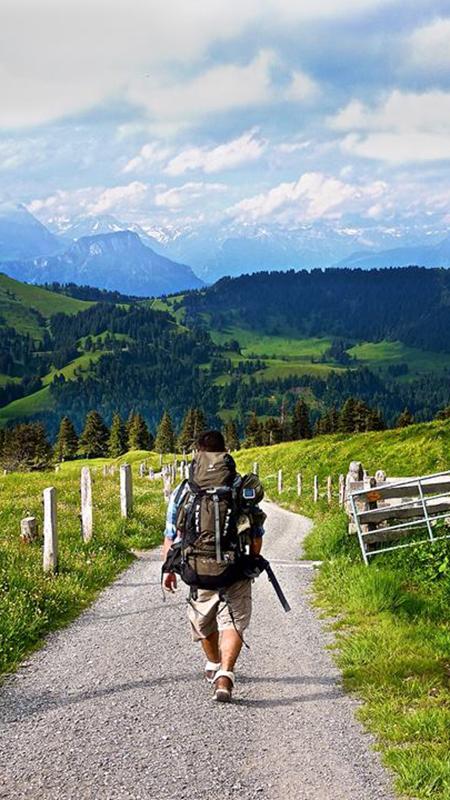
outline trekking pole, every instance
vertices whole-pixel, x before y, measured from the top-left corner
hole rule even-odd
[[[261,567],[261,571],[266,571],[268,579],[271,584],[272,585],[283,608],[286,613],[292,610],[277,579],[271,567],[269,562],[261,556],[256,558]]]

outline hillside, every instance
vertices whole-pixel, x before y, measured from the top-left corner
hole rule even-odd
[[[16,329],[20,333],[26,333],[28,325],[34,326],[32,322],[26,324],[25,319],[31,318],[33,310],[37,312],[47,321],[55,313],[74,314],[87,308],[92,304],[91,302],[74,299],[61,294],[57,294],[37,286],[27,284],[14,279],[5,274],[0,272],[0,316],[6,324]]]
[[[343,673],[345,687],[362,701],[358,713],[366,728],[375,735],[385,763],[392,771],[399,796],[424,800],[446,800],[450,795],[450,764],[448,758],[450,722],[450,699],[448,673],[450,658],[450,631],[448,611],[450,596],[450,540],[421,545],[374,557],[369,567],[364,566],[355,537],[347,533],[348,519],[336,502],[336,480],[339,473],[346,473],[350,460],[361,460],[370,473],[381,467],[391,476],[416,475],[450,469],[450,426],[448,422],[413,426],[407,429],[350,436],[323,436],[320,440],[287,444],[238,452],[236,456],[241,470],[251,469],[254,461],[258,461],[262,480],[271,498],[285,506],[314,517],[315,527],[306,542],[306,557],[324,561],[315,581],[316,603],[328,618],[332,617],[336,641],[333,653]],[[332,474],[334,481],[333,505],[328,506],[325,495],[325,477]],[[312,481],[315,474],[320,476],[321,498],[317,504],[312,502]],[[276,490],[276,475],[280,467],[283,471],[285,489],[280,496]],[[296,473],[303,473],[304,491],[301,499],[296,494]]]

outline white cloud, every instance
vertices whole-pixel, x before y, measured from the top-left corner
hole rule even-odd
[[[408,60],[411,65],[419,67],[435,75],[437,71],[447,71],[450,67],[450,18],[437,18],[430,23],[417,29],[411,34],[407,40],[407,46]]]
[[[141,205],[148,192],[148,186],[140,182],[135,181],[126,185],[111,187],[86,187],[73,191],[59,190],[53,194],[41,199],[35,199],[26,206],[31,213],[36,214],[45,219],[59,218],[63,217],[68,218],[81,214],[86,215],[95,215],[109,212],[121,215],[133,211]]]
[[[128,161],[122,169],[122,173],[126,173],[139,172],[145,169],[150,169],[155,166],[159,165],[168,158],[171,152],[170,148],[162,146],[159,142],[152,142],[144,145],[140,150],[137,156]]]
[[[450,158],[450,93],[434,90],[422,93],[406,93],[395,89],[384,99],[371,108],[357,100],[353,100],[333,117],[329,121],[329,126],[335,130],[348,132],[341,144],[343,150],[347,153],[394,163],[429,161]]]
[[[266,141],[257,136],[257,129],[252,129],[239,137],[220,145],[211,148],[203,147],[189,147],[170,160],[164,171],[169,175],[178,176],[190,170],[200,170],[207,174],[219,172],[228,169],[232,169],[244,163],[259,159],[266,147]]]
[[[0,32],[0,125],[11,128],[40,124],[92,109],[107,101],[128,99],[141,104],[157,117],[164,115],[162,122],[195,116],[198,103],[199,114],[264,102],[268,88],[267,56],[256,56],[250,69],[240,63],[206,68],[198,78],[185,76],[205,63],[216,45],[235,40],[249,31],[263,42],[268,31],[292,33],[304,21],[351,17],[396,0],[299,0],[215,0],[187,3],[183,0],[132,0],[107,6],[104,0],[47,0],[18,2],[3,0]],[[288,92],[294,102],[311,96],[315,86],[309,77],[297,71]],[[179,114],[171,101],[180,101]],[[175,68],[178,79],[169,79]]]
[[[378,181],[362,186],[346,183],[334,177],[318,172],[305,173],[296,181],[282,183],[264,192],[236,203],[228,212],[233,216],[254,221],[272,218],[281,211],[285,219],[289,216],[298,220],[303,219],[314,220],[328,215],[341,216],[343,210],[355,205],[360,209],[373,204],[374,199],[381,196],[387,188],[383,182]]]
[[[286,90],[284,96],[286,100],[294,102],[299,102],[311,99],[319,94],[319,87],[317,83],[305,73],[297,71],[294,71],[292,75],[291,81]]]
[[[227,186],[220,183],[188,182],[180,186],[171,188],[164,191],[160,191],[155,194],[155,206],[171,209],[180,208],[207,197],[209,194],[222,193],[227,191]]]

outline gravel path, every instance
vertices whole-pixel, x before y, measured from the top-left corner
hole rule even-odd
[[[391,796],[389,782],[372,748],[372,740],[354,719],[355,702],[340,690],[339,675],[326,648],[332,639],[309,606],[308,595],[313,569],[307,562],[296,562],[300,542],[311,522],[266,503],[269,519],[265,547],[294,610],[285,615],[264,575],[256,583],[254,620],[247,639],[252,649],[244,651],[239,664],[235,701],[231,706],[213,704],[210,689],[202,680],[203,658],[190,640],[185,617],[185,590],[164,604],[159,590],[159,564],[152,553],[136,561],[73,625],[49,637],[45,646],[0,688],[0,798],[51,800],[111,800],[118,798],[150,800],[251,800],[388,800]]]

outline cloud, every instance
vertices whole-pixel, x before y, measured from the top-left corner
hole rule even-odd
[[[155,206],[171,209],[177,209],[203,199],[209,194],[222,193],[227,191],[227,186],[220,183],[188,182],[181,186],[175,187],[164,191],[160,191],[155,194]]]
[[[299,71],[294,71],[292,74],[291,81],[284,94],[284,98],[288,101],[296,102],[300,102],[311,99],[319,94],[319,84],[306,74]]]
[[[319,172],[309,172],[302,175],[297,181],[281,183],[267,191],[241,201],[229,209],[229,213],[233,216],[254,221],[273,218],[280,211],[285,221],[288,216],[298,221],[302,219],[314,220],[328,215],[341,216],[343,208],[356,203],[359,207],[373,204],[374,199],[382,195],[386,187],[380,180],[364,186],[347,183]]]
[[[153,142],[143,145],[137,156],[128,161],[122,169],[122,173],[126,173],[139,172],[159,165],[167,159],[171,153],[171,149],[163,146],[158,142]]]
[[[328,120],[329,126],[334,130],[348,132],[342,141],[341,145],[344,152],[368,158],[382,160],[392,163],[401,163],[450,159],[450,93],[434,90],[422,93],[406,93],[396,89],[372,108],[358,100],[353,100],[333,117]]]
[[[257,128],[246,132],[239,137],[225,143],[212,148],[202,147],[189,147],[170,160],[164,171],[171,176],[177,176],[191,170],[198,170],[208,174],[234,168],[242,164],[259,159],[266,147],[267,142],[257,136]]]
[[[118,214],[131,212],[141,205],[148,192],[148,185],[135,181],[126,185],[120,185],[112,187],[85,187],[72,191],[60,190],[42,199],[35,199],[28,204],[28,209],[31,213],[36,214],[46,219],[59,218],[68,218],[79,215],[95,215],[110,212]]]
[[[437,18],[428,24],[415,30],[407,39],[408,61],[412,65],[420,68],[435,75],[440,72],[447,73],[450,67],[450,18]]]

